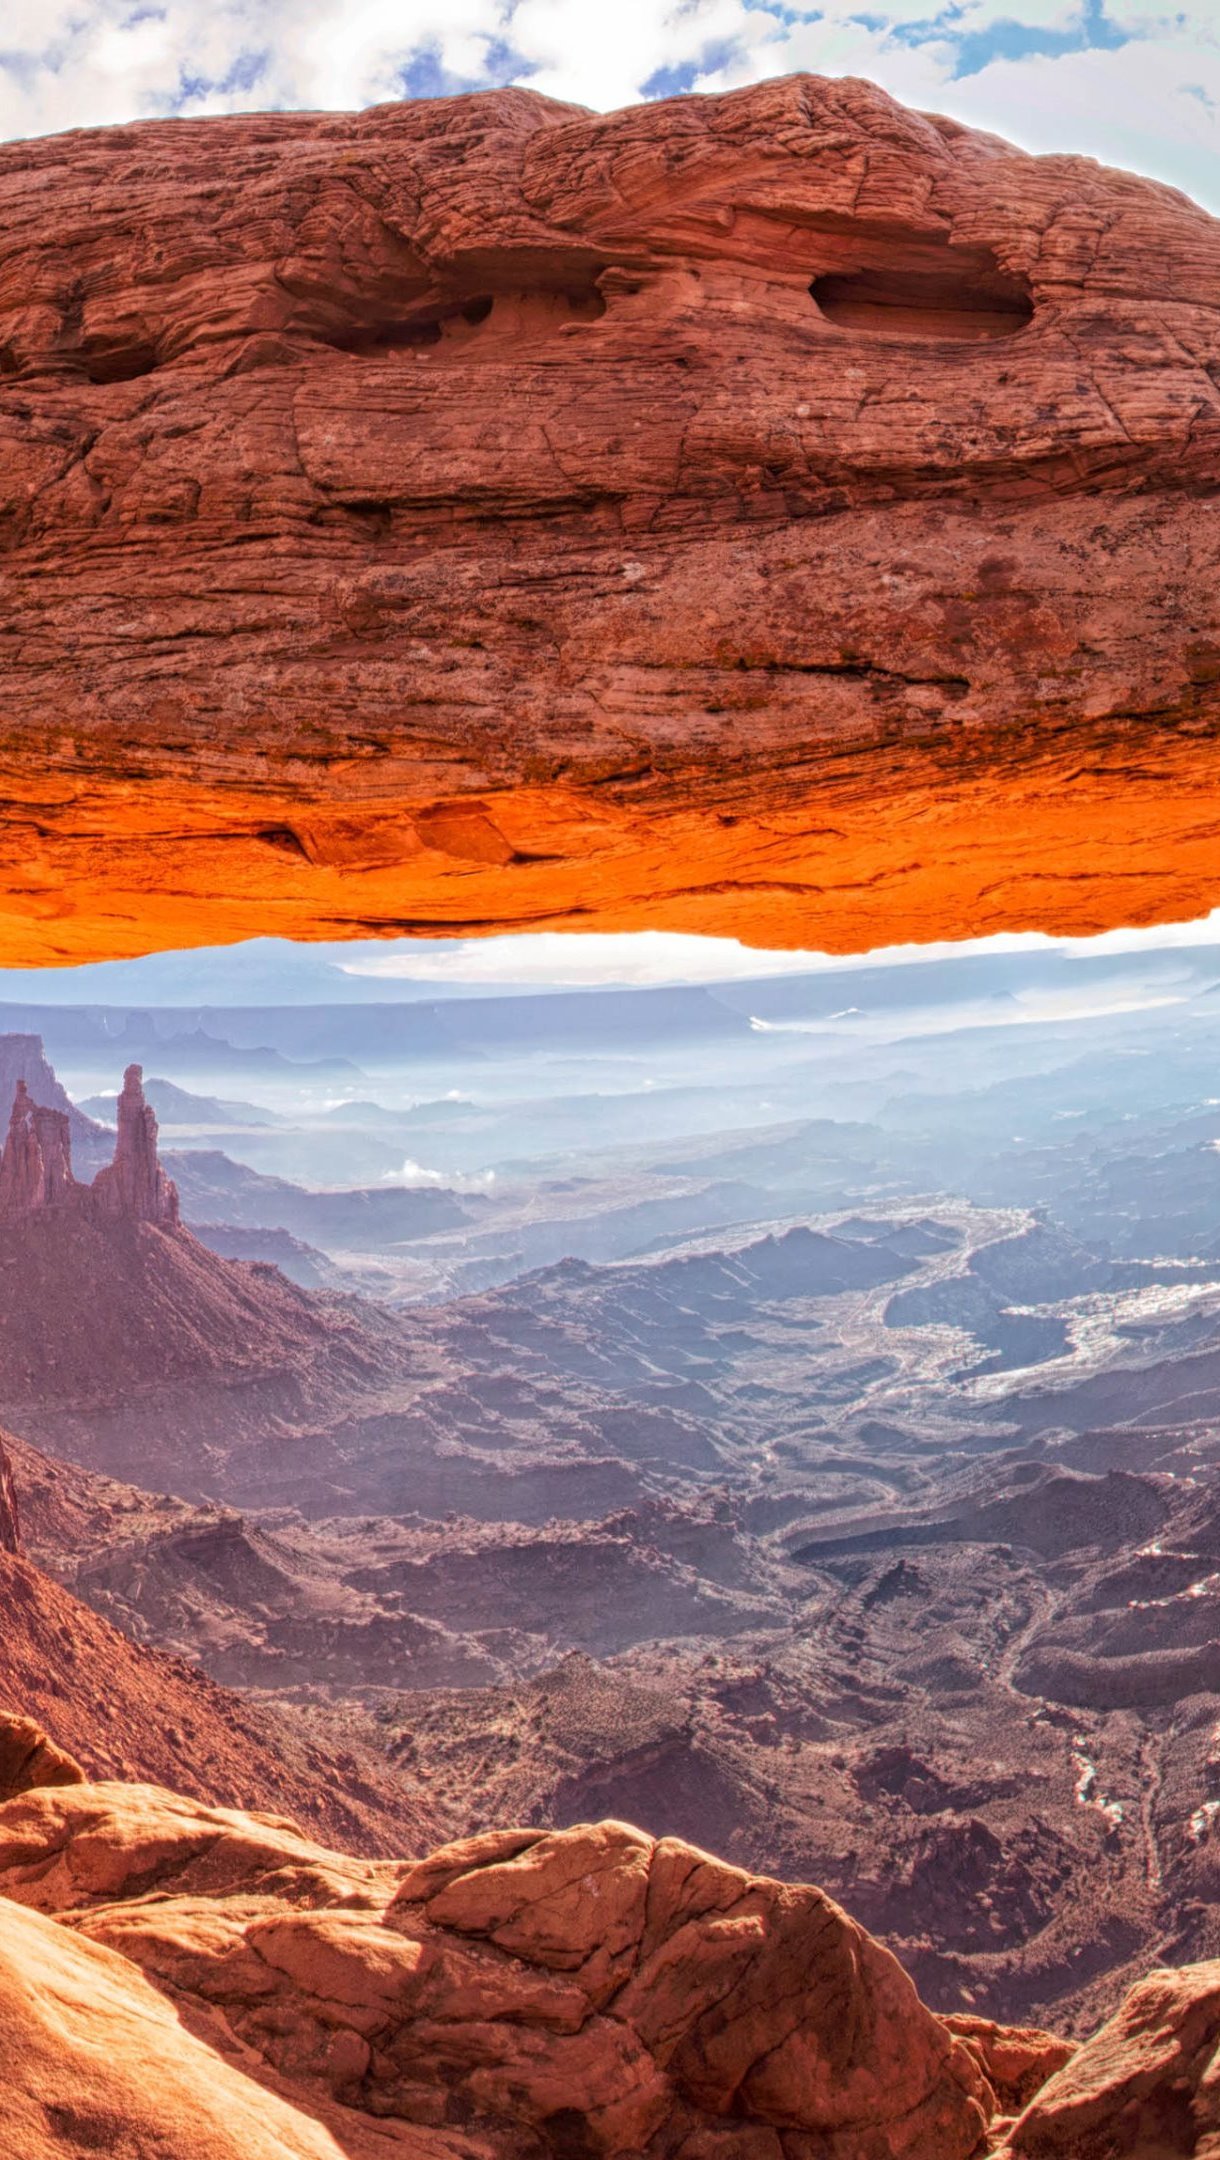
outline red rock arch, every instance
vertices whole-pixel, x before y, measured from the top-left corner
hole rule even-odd
[[[833,949],[1017,927],[1075,930],[1200,913],[1220,888],[1220,584],[1212,500],[1220,473],[1220,224],[1168,189],[1071,158],[1040,158],[899,107],[866,83],[799,78],[598,117],[521,91],[331,115],[154,123],[0,147],[0,772],[0,956],[31,963],[246,936],[666,926]]]

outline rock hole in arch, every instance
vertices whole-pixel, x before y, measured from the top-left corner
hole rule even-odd
[[[841,328],[887,338],[976,342],[1015,336],[1033,321],[1034,303],[1027,279],[1003,270],[988,249],[931,249],[925,241],[910,250],[915,260],[877,261],[852,271],[836,270],[814,277],[808,289],[822,317]]]
[[[423,348],[439,344],[442,334],[441,321],[433,318],[359,326],[327,337],[323,340],[338,350],[361,355],[370,355],[404,349]]]
[[[96,384],[106,384],[135,379],[153,372],[159,364],[157,348],[150,343],[134,343],[105,346],[82,347],[77,357],[88,380]]]
[[[367,357],[410,348],[423,349],[451,345],[455,352],[537,341],[570,323],[593,322],[606,313],[606,301],[593,284],[569,288],[548,287],[479,293],[410,315],[357,325],[344,332],[330,335],[325,341],[341,350]]]

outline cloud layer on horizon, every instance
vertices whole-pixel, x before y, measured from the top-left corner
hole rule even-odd
[[[0,36],[0,138],[169,114],[346,107],[516,82],[598,109],[687,90],[715,90],[798,69],[869,76],[909,105],[948,113],[1038,151],[1078,151],[1170,181],[1220,211],[1220,23],[1206,0],[1176,7],[1153,0],[825,0],[817,9],[777,0],[600,0],[8,0]]]

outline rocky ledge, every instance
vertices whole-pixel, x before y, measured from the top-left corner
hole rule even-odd
[[[868,83],[800,77],[599,116],[519,90],[338,115],[244,116],[142,124],[0,146],[0,548],[7,626],[0,656],[0,960],[79,959],[277,931],[299,936],[656,925],[837,949],[1022,926],[1074,931],[1203,912],[1219,895],[1220,544],[1211,505],[1220,477],[1220,224],[1172,190],[1071,157],[1036,158],[947,120],[905,111]]]
[[[1220,2129],[1213,2061],[1220,1966],[1153,1973],[1082,2049],[1042,2033],[932,2015],[892,1956],[819,1891],[749,1876],[673,1839],[654,1840],[621,1823],[488,1832],[415,1861],[353,1861],[310,1842],[282,1817],[201,1806],[150,1785],[92,1784],[26,1720],[8,1716],[0,1756],[0,2019],[6,2035],[6,2126],[24,2160],[81,2160],[106,2147],[195,2160],[630,2160],[1095,2160],[1210,2152]]]

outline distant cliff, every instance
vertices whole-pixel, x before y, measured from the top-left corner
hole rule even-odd
[[[98,1167],[110,1137],[106,1128],[84,1112],[71,1101],[48,1060],[42,1036],[38,1032],[0,1032],[0,1106],[11,1103],[19,1081],[23,1081],[37,1104],[66,1114],[77,1160],[85,1158],[92,1170]]]

